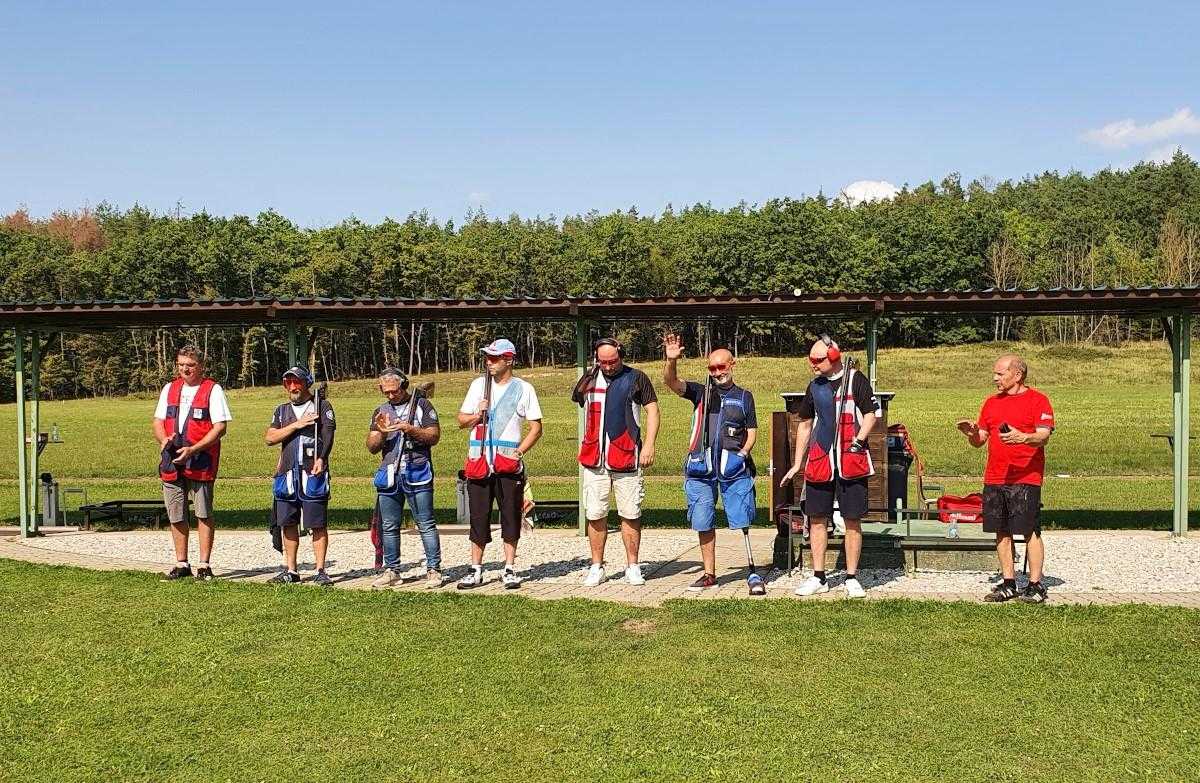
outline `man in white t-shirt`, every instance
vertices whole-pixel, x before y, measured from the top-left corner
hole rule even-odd
[[[498,339],[483,349],[488,373],[472,382],[457,417],[460,428],[470,429],[468,456],[465,467],[470,515],[471,570],[458,584],[458,589],[471,589],[483,583],[483,555],[485,546],[491,541],[490,524],[493,501],[499,512],[505,559],[502,581],[506,589],[518,588],[521,582],[515,571],[515,555],[521,531],[522,509],[526,479],[523,457],[542,435],[542,412],[533,386],[512,374],[516,348],[508,339]]]
[[[188,537],[187,504],[190,497],[198,523],[200,558],[195,578],[208,581],[213,578],[210,560],[214,536],[212,515],[213,487],[219,465],[220,442],[232,417],[223,389],[213,379],[204,377],[204,355],[195,345],[185,345],[177,351],[176,363],[178,377],[162,389],[153,419],[153,430],[161,452],[159,471],[163,484],[163,494],[174,545],[176,564],[164,577],[165,581],[193,576],[188,559]]]

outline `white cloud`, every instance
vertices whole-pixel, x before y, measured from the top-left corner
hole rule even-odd
[[[1158,142],[1174,137],[1200,134],[1200,118],[1193,114],[1190,107],[1184,107],[1167,117],[1142,125],[1130,118],[1113,122],[1096,129],[1089,130],[1082,135],[1084,140],[1105,148],[1118,149],[1136,145]]]
[[[1180,145],[1176,144],[1169,144],[1154,149],[1145,154],[1142,158],[1143,161],[1162,164],[1170,162],[1178,150],[1190,155],[1187,149]]]
[[[856,206],[861,203],[893,199],[899,192],[899,188],[887,181],[859,180],[846,185],[840,192],[837,198],[852,206]]]

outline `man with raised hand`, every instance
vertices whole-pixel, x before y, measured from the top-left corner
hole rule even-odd
[[[584,581],[585,587],[595,587],[607,578],[604,562],[610,495],[614,494],[627,558],[626,579],[630,585],[645,585],[638,558],[641,535],[641,505],[644,498],[643,470],[653,465],[660,415],[656,393],[646,373],[623,364],[623,348],[614,338],[603,338],[594,345],[594,366],[581,377],[572,394],[572,400],[584,409],[585,431],[580,446],[578,461],[584,470],[582,502],[587,520],[591,565]],[[643,440],[640,423],[643,407],[646,411],[645,436]]]
[[[796,595],[807,596],[830,591],[824,568],[827,545],[827,525],[832,516],[835,501],[845,524],[844,549],[846,564],[845,590],[847,598],[863,598],[866,592],[857,577],[862,545],[861,521],[868,511],[867,479],[876,472],[866,441],[882,409],[868,379],[845,361],[837,344],[827,335],[821,335],[811,348],[808,359],[814,378],[809,385],[800,406],[793,465],[779,483],[784,485],[803,469],[806,484],[805,511],[810,521],[810,544],[814,567],[814,574],[796,589]]]
[[[482,349],[487,373],[471,383],[457,416],[459,427],[470,430],[468,455],[465,466],[470,520],[471,570],[457,584],[458,589],[472,589],[484,583],[483,553],[491,539],[490,524],[493,504],[498,507],[505,560],[501,581],[506,589],[517,589],[521,582],[515,571],[515,558],[522,527],[522,513],[526,475],[523,458],[542,435],[542,414],[536,392],[530,383],[513,375],[516,348],[511,341],[501,337]]]
[[[998,392],[986,399],[976,421],[960,420],[956,426],[974,448],[988,444],[983,493],[983,531],[995,533],[997,554],[1003,581],[983,598],[988,602],[1004,602],[1015,598],[1028,603],[1043,603],[1048,595],[1043,583],[1044,549],[1040,523],[1040,500],[1045,468],[1044,448],[1054,430],[1054,414],[1047,396],[1025,384],[1029,366],[1017,354],[1004,354],[993,365],[993,382]],[[1026,538],[1030,583],[1019,593],[1015,577],[1012,537],[1020,534]]]
[[[383,590],[400,584],[401,527],[404,505],[408,505],[421,539],[424,553],[426,589],[436,589],[443,585],[440,539],[434,516],[432,447],[440,440],[440,425],[437,414],[427,394],[411,389],[408,377],[399,369],[385,368],[378,378],[378,387],[385,400],[373,413],[366,443],[368,452],[382,455],[375,483],[379,512],[384,571],[371,585],[373,589]]]
[[[330,496],[328,470],[329,456],[332,450],[336,425],[333,408],[327,399],[315,399],[312,390],[314,379],[306,367],[294,366],[284,372],[281,381],[289,399],[274,409],[271,423],[264,435],[267,446],[282,446],[275,477],[274,520],[281,531],[286,569],[268,581],[274,584],[295,584],[301,581],[298,571],[299,526],[301,522],[311,531],[316,570],[312,583],[326,588],[334,583],[325,570],[328,546],[327,509]]]
[[[750,453],[757,439],[757,421],[753,394],[735,384],[733,373],[736,361],[730,351],[719,347],[708,355],[708,384],[684,381],[678,377],[677,363],[683,352],[683,342],[677,334],[667,334],[664,339],[665,364],[664,381],[670,389],[693,404],[693,419],[684,469],[684,486],[689,524],[698,534],[704,572],[687,588],[696,592],[717,586],[715,555],[715,523],[718,494],[723,502],[729,528],[747,535],[756,512],[755,469]],[[750,587],[752,595],[762,594],[765,589],[751,562]]]
[[[189,538],[187,507],[190,498],[197,519],[200,556],[195,578],[206,581],[213,578],[210,561],[215,531],[212,517],[214,484],[219,466],[220,442],[232,417],[223,389],[213,379],[205,377],[204,354],[195,345],[185,345],[176,352],[176,368],[179,376],[162,388],[153,419],[153,431],[161,452],[159,471],[163,484],[163,495],[171,530],[176,560],[175,566],[163,576],[164,581],[193,576],[188,558]]]

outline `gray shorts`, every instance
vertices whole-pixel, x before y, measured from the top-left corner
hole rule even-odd
[[[163,482],[163,496],[169,522],[176,525],[186,521],[186,506],[190,496],[195,517],[203,519],[211,519],[213,507],[213,481],[195,481],[180,477],[179,482]]]

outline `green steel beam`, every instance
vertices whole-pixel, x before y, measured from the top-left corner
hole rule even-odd
[[[20,533],[22,538],[27,538],[30,534],[27,463],[26,438],[25,392],[25,332],[22,326],[16,326],[14,338],[14,377],[16,397],[17,431],[18,452],[19,514]]]
[[[575,323],[576,335],[576,377],[577,382],[587,370],[589,358],[589,322],[584,319],[576,319]],[[579,499],[577,516],[578,532],[579,536],[587,536],[587,523],[585,506],[583,501],[584,473],[584,468],[577,464],[577,498]],[[577,422],[577,439],[580,444],[584,436],[586,423],[585,416],[585,409],[581,406],[578,411]]]
[[[297,365],[298,345],[297,324],[293,321],[288,321],[286,325],[288,354],[288,366],[291,367]]]
[[[872,387],[875,388],[877,379],[877,334],[878,318],[869,318],[866,323],[866,348],[868,372],[868,377]]]
[[[1186,535],[1188,530],[1189,494],[1188,490],[1190,438],[1190,365],[1191,313],[1181,313],[1172,319],[1173,439],[1173,506],[1172,535],[1178,537]]]
[[[35,331],[31,333],[30,374],[31,422],[31,442],[29,446],[30,473],[29,504],[30,535],[38,535],[42,520],[39,508],[38,497],[40,455],[38,451],[38,440],[40,433],[40,365],[42,349],[41,335]]]

